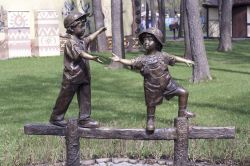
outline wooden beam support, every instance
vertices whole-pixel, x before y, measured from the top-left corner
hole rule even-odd
[[[24,127],[24,133],[28,135],[48,135],[61,136],[65,136],[65,129],[66,128],[57,126],[50,124],[26,124]]]
[[[106,139],[115,139],[134,140],[172,140],[176,138],[176,129],[174,128],[167,128],[157,129],[153,132],[155,133],[147,133],[145,129],[117,129],[103,128],[91,129],[83,128],[79,128],[79,133],[80,137],[87,138]]]
[[[176,138],[176,132],[175,128],[168,128],[156,129],[154,133],[152,134],[148,134],[145,129],[125,129],[103,128],[95,128],[97,129],[82,128],[78,127],[78,132],[80,137],[85,138],[106,139],[115,139],[136,140],[172,140]],[[65,136],[65,128],[49,124],[26,124],[24,127],[24,133],[28,135],[48,135],[61,136]]]
[[[174,141],[174,166],[188,166],[188,130],[188,122],[187,118],[183,117],[179,117],[174,119],[174,125],[176,128],[177,137]]]
[[[192,126],[194,127],[189,127],[189,139],[234,139],[235,137],[235,127],[202,127]]]
[[[176,139],[176,128],[168,128],[156,129],[154,133],[150,134],[146,133],[145,129],[125,129],[103,128],[91,129],[85,128],[78,128],[79,136],[83,138],[109,139],[116,139],[139,140],[172,140]],[[230,139],[235,138],[235,127],[198,127],[192,126],[194,127],[189,127],[189,134],[188,138],[191,139]],[[30,135],[48,135],[61,136],[65,136],[65,128],[56,126],[49,124],[26,124],[24,127],[25,134]]]
[[[68,122],[65,132],[66,138],[65,136],[66,142],[66,166],[80,166],[80,143],[78,131],[78,123],[76,119],[70,119]]]

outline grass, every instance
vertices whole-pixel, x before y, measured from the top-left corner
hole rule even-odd
[[[214,162],[220,160],[237,160],[243,165],[246,160],[250,158],[250,87],[249,89],[250,81],[250,41],[241,41],[233,43],[233,51],[228,53],[221,53],[216,51],[218,43],[213,40],[206,41],[207,54],[213,80],[208,82],[197,84],[191,84],[189,80],[191,76],[191,69],[181,64],[171,67],[170,71],[173,77],[184,87],[189,90],[190,94],[189,101],[189,109],[198,116],[190,121],[191,125],[206,126],[236,126],[236,139],[232,140],[190,140],[189,157],[193,160],[202,159]],[[23,134],[23,126],[27,123],[36,123],[38,122],[47,123],[59,91],[62,75],[62,70],[63,56],[58,57],[13,59],[5,61],[0,61],[0,142],[0,165],[25,165],[39,163],[53,163],[65,160],[65,141],[63,137],[43,136],[28,136]],[[127,128],[144,128],[145,124],[146,108],[144,102],[143,86],[142,85],[143,79],[139,73],[131,71],[127,69],[115,70],[111,70],[100,64],[91,61],[92,85],[92,117],[101,122],[101,125],[106,127]],[[171,158],[173,154],[173,141],[134,141],[112,140],[89,140],[81,139],[81,159],[101,157],[120,156],[138,157],[144,158],[153,154],[157,159],[164,155]],[[168,102],[166,101],[161,105],[157,107],[156,117],[156,124],[157,128],[168,127],[173,127],[173,120],[177,115],[177,99],[175,98]],[[177,55],[182,56],[184,50],[184,46],[183,42],[168,42],[164,50]],[[78,116],[78,108],[76,99],[74,99],[67,113],[66,118]],[[138,55],[140,53],[130,53],[126,56],[130,58]],[[104,56],[108,56],[107,52]]]

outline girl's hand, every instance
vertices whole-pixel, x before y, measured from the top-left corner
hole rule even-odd
[[[122,59],[116,55],[117,54],[112,53],[112,57],[109,59],[112,59],[114,62],[118,62]]]
[[[191,67],[191,65],[194,65],[194,61],[186,59],[186,60],[185,64],[189,67]]]

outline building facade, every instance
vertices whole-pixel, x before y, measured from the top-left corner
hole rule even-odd
[[[233,4],[232,13],[232,37],[235,38],[245,38],[250,37],[250,0],[234,0]],[[218,0],[204,0],[203,5],[206,11],[206,27],[207,33],[206,37],[219,37],[219,25],[218,6]]]
[[[60,55],[60,50],[62,51],[64,40],[58,36],[61,34],[65,34],[65,30],[63,26],[63,20],[67,11],[71,9],[69,4],[73,4],[75,10],[82,11],[87,3],[90,7],[89,12],[92,13],[92,0],[28,0],[24,1],[16,0],[0,0],[0,59],[4,59],[27,56],[47,56]],[[123,0],[124,36],[132,36],[133,13],[132,0]],[[112,39],[111,12],[111,0],[102,0],[102,9],[105,19],[104,18],[105,27],[107,27],[106,35],[109,41]],[[93,16],[89,18],[90,22],[88,33],[91,33],[95,31],[94,19]],[[23,50],[20,48],[26,48]]]

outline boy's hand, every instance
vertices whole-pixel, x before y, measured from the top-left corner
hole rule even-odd
[[[91,59],[95,61],[103,64],[103,61],[97,56],[93,56],[93,59]]]
[[[103,32],[107,30],[107,28],[106,27],[102,27],[101,29],[100,27],[101,32]]]
[[[115,62],[119,62],[120,60],[120,56],[119,58],[116,54],[112,53],[112,57],[109,59],[111,59]]]

